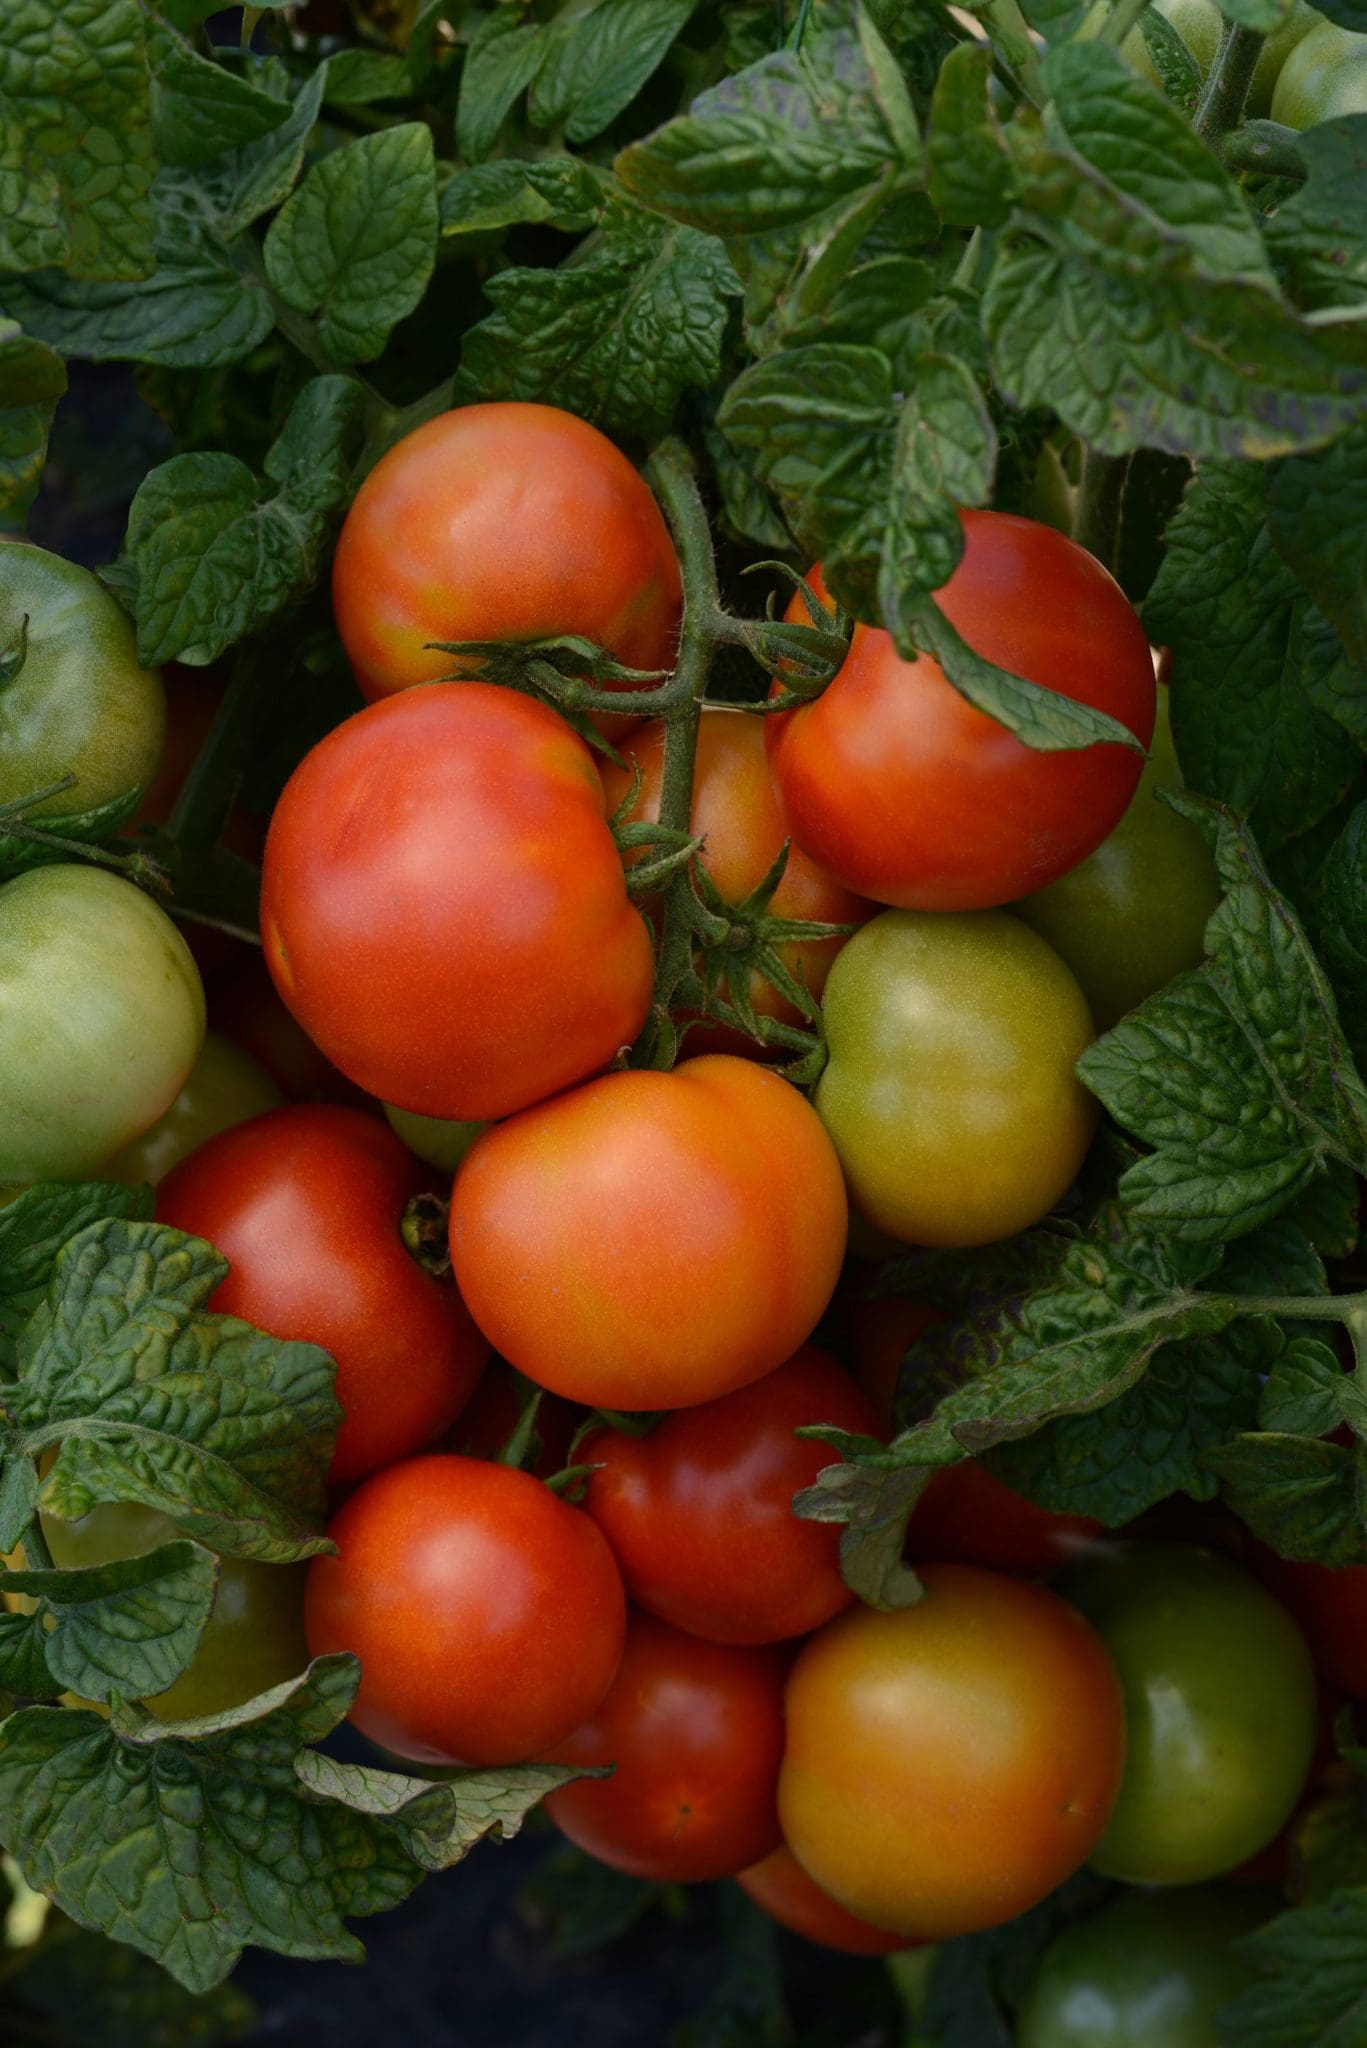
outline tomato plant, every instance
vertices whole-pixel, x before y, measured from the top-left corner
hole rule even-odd
[[[334,1484],[353,1480],[429,1443],[449,1425],[474,1387],[487,1350],[454,1289],[421,1269],[399,1235],[406,1205],[425,1186],[423,1173],[384,1123],[359,1111],[328,1105],[292,1105],[224,1130],[200,1146],[161,1182],[156,1202],[161,1220],[215,1245],[232,1267],[213,1296],[214,1307],[281,1336],[321,1343],[337,1360],[337,1392],[345,1414],[330,1470]]]
[[[354,1491],[327,1526],[337,1555],[317,1557],[309,1569],[304,1613],[311,1653],[351,1650],[361,1659],[361,1686],[350,1718],[383,1749],[426,1762],[496,1765],[545,1756],[599,1707],[622,1657],[625,1604],[620,1575],[595,1524],[528,1474],[494,1463],[445,1454],[394,1463]]]
[[[1288,14],[1267,36],[1259,52],[1247,93],[1245,112],[1248,117],[1263,117],[1271,111],[1274,91],[1290,53],[1325,18],[1302,0],[1295,0]],[[1157,11],[1170,23],[1189,50],[1203,79],[1209,74],[1218,50],[1225,19],[1213,0],[1156,0]],[[1126,38],[1122,49],[1127,62],[1157,85],[1162,82],[1147,49],[1141,28],[1135,28]]]
[[[297,768],[271,820],[262,885],[262,934],[267,962],[288,1007],[343,1074],[400,1108],[455,1121],[506,1115],[604,1067],[642,1026],[651,993],[651,950],[646,927],[628,900],[617,854],[604,822],[602,790],[586,746],[544,706],[509,691],[465,683],[433,686],[373,705],[332,732]]]
[[[840,673],[816,703],[767,719],[766,738],[780,808],[797,844],[848,887],[884,903],[925,911],[976,910],[1000,905],[1056,879],[1092,851],[1118,822],[1137,785],[1144,755],[1117,744],[1047,754],[1027,747],[967,701],[929,656],[903,660],[886,630],[859,625]],[[964,551],[952,578],[937,594],[943,613],[978,656],[1115,716],[1146,749],[1154,721],[1154,681],[1146,637],[1126,597],[1101,565],[1050,526],[992,511],[963,514]],[[787,608],[791,620],[807,616],[800,592]],[[818,599],[828,594],[819,569],[810,580]]]
[[[720,1642],[766,1643],[806,1634],[847,1605],[852,1595],[839,1574],[837,1532],[795,1517],[792,1497],[830,1461],[825,1446],[794,1434],[802,1426],[826,1423],[869,1436],[877,1425],[870,1405],[835,1361],[809,1345],[774,1371],[734,1392],[669,1415],[646,1437],[601,1430],[584,1441],[581,1458],[592,1467],[584,1503],[610,1542],[633,1602],[692,1634]]]
[[[1115,1661],[1125,1691],[1127,1734],[1125,1770],[1114,1812],[1091,1860],[1099,1870],[1135,1883],[1180,1884],[1225,1874],[1265,1847],[1287,1820],[1307,1778],[1316,1740],[1316,1688],[1310,1654],[1292,1619],[1263,1587],[1231,1561],[1193,1547],[1140,1542],[1075,1567],[1064,1582],[1069,1596],[1090,1616]]]
[[[637,1072],[610,1075],[496,1125],[470,1151],[455,1182],[450,1221],[452,1263],[463,1298],[495,1349],[538,1384],[573,1401],[627,1410],[684,1407],[716,1398],[770,1372],[807,1339],[832,1294],[843,1256],[846,1214],[838,1163],[818,1117],[790,1084],[744,1059],[708,1054],[665,1074]],[[662,1241],[660,1204],[670,1219]]]
[[[886,1613],[854,1608],[814,1635],[799,1653],[786,1690],[787,1740],[778,1798],[785,1839],[808,1874],[848,1910],[886,1930],[933,1940],[996,1925],[1038,1901],[1089,1857],[1107,1824],[1120,1782],[1126,1740],[1119,1684],[1102,1643],[1083,1617],[1046,1589],[962,1564],[925,1567],[925,1598],[916,1606]]]
[[[903,1240],[930,1245],[971,1245],[1005,1237],[1038,1221],[1064,1193],[1080,1166],[1095,1127],[1095,1104],[1073,1074],[1074,1063],[1094,1034],[1087,1005],[1072,975],[1048,945],[1006,913],[888,912],[851,939],[832,969],[824,1007],[830,1059],[813,1098],[839,1153],[853,1204],[878,1227]]]
[[[552,1792],[545,1804],[556,1824],[571,1840],[616,1870],[668,1882],[693,1882],[735,1875],[769,1854],[780,1843],[774,1793],[783,1749],[783,1658],[777,1650],[704,1642],[644,1613],[631,1615],[619,1670],[597,1709],[554,1752],[557,1761],[583,1766],[614,1765],[611,1776],[579,1779]]]

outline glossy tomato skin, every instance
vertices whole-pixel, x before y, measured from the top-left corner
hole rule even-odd
[[[1137,785],[1144,755],[1119,744],[1048,753],[1030,749],[960,695],[930,656],[903,661],[885,630],[859,625],[837,677],[813,703],[765,720],[765,737],[780,805],[795,841],[825,869],[856,892],[905,909],[959,911],[1000,906],[1057,878],[1093,850],[1118,822]],[[1098,562],[1055,529],[1013,514],[964,512],[965,554],[937,601],[970,648],[996,665],[1115,716],[1147,748],[1153,727],[1155,683],[1147,639],[1127,598]],[[804,622],[808,613],[798,592],[786,615]],[[826,594],[819,568],[808,578],[818,597]]]
[[[557,1744],[551,1761],[583,1765],[616,1764],[611,1778],[573,1781],[550,1794],[545,1810],[573,1843],[612,1867],[635,1876],[666,1882],[700,1882],[734,1875],[771,1853],[781,1839],[774,1795],[783,1745],[783,1681],[787,1661],[778,1650],[706,1643],[644,1613],[632,1611],[618,1675],[597,1710],[569,1739]]]
[[[913,1511],[908,1524],[906,1557],[913,1563],[944,1561],[961,1562],[1028,1577],[1048,1575],[1085,1554],[1104,1534],[1100,1524],[1086,1517],[1050,1513],[1011,1490],[975,1458],[937,1470]]]
[[[679,565],[664,519],[647,485],[622,453],[592,425],[552,406],[513,402],[473,405],[440,415],[397,442],[366,477],[344,522],[333,566],[333,602],[337,627],[362,693],[371,701],[418,683],[461,672],[457,659],[426,644],[466,640],[513,642],[573,635],[588,638],[631,668],[668,671],[674,664],[682,602]]]
[[[736,1881],[749,1898],[780,1925],[810,1941],[852,1955],[883,1956],[917,1945],[908,1938],[874,1927],[845,1910],[809,1877],[785,1843],[761,1861],[738,1874]]]
[[[1226,1558],[1186,1545],[1139,1542],[1096,1553],[1059,1582],[1091,1618],[1114,1659],[1125,1693],[1129,1744],[1125,1775],[1113,1815],[1091,1861],[1101,1873],[1135,1883],[1168,1884],[1195,1882],[1234,1870],[1274,1838],[1292,1812],[1311,1765],[1316,1736],[1316,1686],[1309,1650],[1290,1616],[1257,1581]]]
[[[1169,726],[1166,691],[1162,691],[1151,751],[1132,801],[1115,829],[1084,861],[1043,890],[1013,905],[1013,912],[1049,942],[1073,972],[1089,1004],[1098,1031],[1105,1031],[1157,989],[1203,960],[1205,927],[1221,896],[1212,853],[1199,828],[1172,810],[1156,793],[1163,787],[1181,788],[1181,777]]]
[[[811,1637],[797,1656],[787,1690],[787,1743],[778,1796],[785,1839],[809,1875],[850,1912],[890,1931],[933,1941],[999,1924],[1036,1903],[1087,1859],[1106,1824],[1120,1781],[1126,1736],[1117,1674],[1097,1636],[1082,1616],[1045,1588],[961,1564],[925,1566],[925,1597],[916,1607],[890,1612],[854,1607]]]
[[[1211,1887],[1184,1888],[1157,1894],[1125,1893],[1094,1914],[1069,1926],[1045,1951],[1018,2020],[1017,2048],[1219,2048],[1217,2013],[1255,1980],[1255,1969],[1236,1955],[1233,1945],[1276,1912],[1276,1903],[1263,1897]]]
[[[153,781],[162,752],[167,711],[160,672],[139,667],[133,628],[120,606],[88,570],[27,542],[11,540],[0,551],[0,659],[16,660],[25,618],[28,632],[23,660],[0,686],[0,803],[23,797],[73,774],[76,786],[34,807],[34,817],[56,819],[93,811]]]
[[[839,1574],[839,1530],[796,1518],[791,1500],[837,1457],[827,1444],[794,1435],[798,1427],[826,1423],[868,1437],[877,1430],[869,1402],[835,1361],[809,1344],[770,1374],[729,1395],[668,1415],[644,1438],[603,1429],[581,1446],[581,1462],[595,1466],[583,1502],[614,1550],[632,1601],[677,1627],[717,1642],[761,1645],[805,1634],[847,1606],[852,1596]]]
[[[1257,1573],[1289,1611],[1305,1635],[1317,1668],[1327,1684],[1358,1701],[1367,1702],[1367,1565],[1335,1569],[1314,1563],[1285,1560],[1260,1547],[1250,1561]]]
[[[843,1257],[847,1212],[837,1159],[818,1117],[795,1088],[753,1061],[710,1054],[666,1072],[626,1071],[606,1076],[496,1125],[470,1151],[455,1181],[450,1217],[452,1263],[463,1298],[496,1349],[537,1384],[586,1406],[646,1410],[686,1407],[730,1392],[774,1369],[809,1336],[832,1294]]]
[[[111,1154],[149,1128],[174,1102],[201,1050],[205,1026],[204,994],[198,971],[176,927],[148,895],[127,881],[94,866],[52,865],[31,870],[0,886],[0,1184],[78,1178],[94,1173]]]
[[[481,1460],[436,1454],[393,1465],[358,1487],[327,1526],[338,1553],[312,1560],[306,1592],[305,1623],[312,1655],[351,1650],[362,1660],[361,1686],[350,1715],[354,1724],[384,1749],[417,1761],[492,1766],[543,1758],[596,1709],[615,1676],[622,1650],[626,1606],[620,1576],[605,1542],[591,1520],[523,1471]]]
[[[265,853],[261,922],[265,957],[287,1007],[336,1066],[358,1085],[403,1109],[462,1122],[503,1116],[596,1072],[636,1037],[649,1009],[655,959],[647,928],[627,897],[621,864],[605,819],[603,790],[586,744],[547,706],[511,690],[476,683],[436,684],[370,706],[331,732],[294,772],[274,813]]]
[[[191,1664],[170,1688],[144,1702],[159,1718],[173,1720],[222,1713],[303,1672],[309,1659],[303,1626],[304,1567],[222,1555],[213,1607]],[[143,1554],[185,1534],[171,1519],[137,1504],[119,1503],[100,1506],[70,1523],[44,1515],[41,1524],[55,1563],[62,1568],[89,1566]]]
[[[1272,99],[1272,118],[1298,130],[1367,111],[1367,34],[1347,30],[1326,21],[1311,31],[1289,55],[1277,80]]]
[[[848,943],[831,970],[823,1006],[830,1057],[813,1099],[841,1158],[852,1204],[879,1228],[907,1242],[937,1246],[972,1245],[1008,1237],[1042,1219],[1069,1186],[1084,1158],[1096,1124],[1096,1103],[1075,1076],[1074,1064],[1093,1036],[1092,1020],[1077,982],[1051,947],[1003,911],[945,914],[889,911],[874,919]]]
[[[690,829],[706,841],[698,860],[727,905],[739,905],[761,884],[781,850],[787,835],[770,779],[761,717],[719,705],[703,707],[698,734]],[[790,844],[787,865],[768,907],[774,916],[817,922],[859,924],[869,919],[875,907],[824,873],[800,848]],[[630,818],[658,821],[663,771],[664,723],[654,721],[636,728],[621,745],[625,769],[604,758],[598,765],[613,813],[628,799],[635,771],[640,770],[640,790]],[[837,938],[778,946],[779,958],[819,998],[832,962],[845,941]],[[748,996],[757,1013],[791,1024],[800,1023],[800,1013],[757,971],[749,977]],[[733,1032],[727,1050],[760,1050],[753,1042]],[[698,1033],[689,1033],[688,1046],[701,1050]],[[629,857],[642,859],[648,848]]]
[[[106,1177],[134,1184],[161,1181],[179,1162],[217,1133],[281,1105],[282,1095],[264,1071],[243,1049],[214,1031],[207,1031],[201,1052],[175,1101],[156,1123],[107,1162],[102,1171]]]
[[[291,1105],[224,1131],[189,1156],[159,1185],[158,1220],[207,1240],[230,1262],[230,1272],[210,1299],[215,1312],[238,1316],[277,1337],[314,1342],[330,1352],[337,1364],[336,1392],[344,1413],[330,1474],[333,1485],[349,1482],[430,1442],[452,1422],[480,1376],[487,1350],[454,1289],[424,1272],[404,1248],[399,1231],[406,1204],[427,1184],[424,1174],[385,1124],[356,1110],[326,1105]]]

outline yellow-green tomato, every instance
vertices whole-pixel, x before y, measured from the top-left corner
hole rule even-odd
[[[1352,32],[1325,21],[1304,38],[1290,55],[1278,78],[1271,105],[1272,118],[1299,131],[1341,117],[1367,112],[1367,34]]]
[[[1074,1075],[1074,1064],[1094,1035],[1086,999],[1057,952],[1019,920],[1001,911],[950,913],[889,910],[850,938],[831,969],[823,1004],[830,1058],[815,1095],[816,1107],[838,1151],[853,1204],[878,1228],[903,1241],[934,1246],[974,1245],[1010,1236],[1045,1216],[1076,1175],[1095,1128],[1096,1104]]]
[[[1166,691],[1160,690],[1158,715],[1149,759],[1132,801],[1115,830],[1090,856],[1054,883],[1013,906],[1014,913],[1047,939],[1072,970],[1088,1001],[1098,1031],[1106,1031],[1147,996],[1202,960],[1204,928],[1220,897],[1212,852],[1200,831],[1165,804],[1156,792],[1164,786],[1181,787],[1181,775],[1171,738]]]
[[[30,543],[16,542],[0,546],[0,802],[18,798],[73,775],[76,785],[35,808],[34,816],[69,817],[99,808],[134,789],[147,787],[155,776],[164,743],[166,708],[160,672],[139,667],[132,624],[113,598],[90,572]]]
[[[1306,1642],[1288,1613],[1263,1586],[1231,1561],[1194,1546],[1155,1542],[1116,1544],[1066,1573],[1059,1588],[1095,1625],[1115,1662],[1125,1694],[1127,1743],[1125,1771],[1111,1820],[1091,1860],[1104,1875],[1139,1884],[1191,1883],[1228,1873],[1262,1850],[1284,1827],[1303,1788],[1315,1746],[1317,1702],[1314,1668]]]
[[[191,1073],[170,1108],[153,1126],[114,1156],[102,1170],[102,1176],[136,1185],[145,1181],[156,1184],[197,1147],[220,1132],[281,1105],[284,1099],[274,1082],[246,1051],[216,1031],[209,1030]]]
[[[204,994],[196,964],[175,925],[147,895],[129,882],[95,867],[64,865],[33,869],[0,887],[0,1183],[73,1178],[92,1173],[117,1150],[150,1127],[173,1103],[201,1050],[205,1028]]]
[[[1289,14],[1267,35],[1257,61],[1244,110],[1247,118],[1267,116],[1278,77],[1292,50],[1324,17],[1302,0],[1296,0]],[[1196,61],[1202,80],[1209,74],[1226,23],[1214,0],[1154,0],[1155,11],[1163,15],[1185,42]],[[1162,83],[1146,46],[1141,25],[1130,32],[1122,46],[1122,54],[1133,68],[1156,84]]]
[[[1122,1895],[1100,1911],[1068,1927],[1045,1952],[1018,2019],[1017,2048],[1219,2048],[1217,2013],[1255,1979],[1253,1967],[1236,1955],[1233,1945],[1273,1915],[1278,1904],[1256,1889],[1211,1886]]]
[[[410,1152],[427,1164],[454,1173],[478,1137],[490,1126],[485,1122],[462,1122],[435,1118],[408,1111],[387,1103],[382,1105],[386,1117],[393,1130]]]
[[[169,1689],[145,1703],[159,1716],[170,1720],[221,1713],[302,1672],[309,1662],[301,1618],[306,1567],[221,1556],[215,1602],[191,1665]],[[42,1527],[55,1563],[63,1567],[94,1565],[143,1554],[183,1535],[173,1522],[156,1511],[133,1504],[109,1504],[71,1522],[43,1516]]]

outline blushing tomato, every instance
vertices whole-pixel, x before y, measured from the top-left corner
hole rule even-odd
[[[402,1462],[370,1478],[351,1495],[327,1527],[338,1554],[312,1560],[306,1589],[305,1626],[312,1655],[351,1650],[362,1660],[361,1686],[349,1717],[372,1741],[416,1761],[492,1766],[545,1757],[596,1709],[614,1678],[622,1652],[626,1605],[619,1573],[603,1538],[589,1518],[526,1473],[496,1463],[435,1454]]]
[[[1091,1916],[1067,1927],[1045,1951],[1019,2017],[1017,2048],[1218,2048],[1217,2013],[1256,1979],[1255,1968],[1238,1957],[1233,1945],[1278,1910],[1274,1900],[1211,1888],[1184,1888],[1160,1895],[1124,1894]]]
[[[101,1169],[103,1176],[135,1185],[147,1180],[155,1185],[195,1149],[217,1133],[281,1105],[281,1094],[269,1077],[245,1051],[216,1032],[207,1031],[201,1052],[178,1096],[162,1117],[138,1138],[115,1154]]]
[[[200,1054],[205,1028],[204,995],[198,972],[180,933],[161,909],[135,885],[94,866],[54,865],[29,870],[0,887],[0,1184],[76,1178],[93,1173],[117,1150],[151,1126],[172,1104]]]
[[[769,776],[761,718],[721,705],[704,707],[699,725],[690,829],[707,842],[697,859],[726,903],[739,906],[760,884],[780,852],[786,835]],[[796,846],[790,846],[786,868],[768,907],[774,916],[825,923],[862,923],[875,907],[828,876]],[[663,773],[664,724],[657,721],[637,728],[620,747],[628,766],[599,761],[610,811],[616,812],[629,796],[635,768],[640,770],[640,790],[630,818],[658,822]],[[837,938],[777,946],[779,958],[819,998],[832,962],[845,941]],[[801,1022],[799,1012],[758,972],[750,973],[747,995],[756,1012],[790,1024]],[[726,1050],[760,1050],[750,1040],[732,1032]],[[648,848],[628,854],[629,861],[644,858]],[[690,1048],[698,1046],[701,1033],[689,1033]]]
[[[1001,912],[942,914],[903,911],[882,913],[850,940],[832,967],[823,1004],[830,1058],[813,1098],[840,1156],[852,1203],[880,1229],[912,1243],[943,1246],[980,1244],[1004,1238],[1039,1221],[1069,1187],[1088,1149],[1098,1109],[1073,1069],[1094,1033],[1086,1002],[1071,973],[1048,945],[1019,921]]]
[[[475,683],[436,684],[372,705],[331,732],[293,773],[273,816],[265,853],[261,921],[265,957],[287,1007],[336,1066],[358,1085],[403,1109],[462,1122],[504,1116],[599,1070],[635,1038],[649,1010],[654,953],[644,921],[630,904],[590,750],[553,711],[516,691]]]
[[[645,1410],[688,1406],[733,1391],[776,1367],[808,1337],[832,1294],[843,1257],[847,1215],[838,1162],[819,1119],[795,1087],[754,1062],[711,1054],[667,1072],[626,1071],[606,1076],[494,1126],[471,1149],[455,1181],[450,1218],[452,1262],[463,1297],[495,1348],[536,1383],[587,1406]]]
[[[843,665],[828,688],[809,705],[765,719],[765,734],[778,801],[795,841],[825,869],[858,893],[904,908],[939,911],[983,909],[1007,903],[1056,879],[1098,846],[1120,819],[1137,786],[1144,755],[1117,743],[1051,753],[1032,750],[960,695],[930,655],[904,661],[884,629],[858,625]],[[963,512],[965,554],[936,601],[968,646],[997,666],[1115,717],[1147,748],[1153,727],[1155,683],[1147,638],[1118,584],[1086,551],[1052,528],[1013,514]],[[787,609],[790,620],[808,618],[800,591]],[[826,594],[819,568],[808,578],[818,597]]]
[[[1326,1683],[1356,1700],[1367,1702],[1367,1566],[1332,1568],[1314,1563],[1285,1560],[1260,1547],[1249,1562],[1292,1615],[1306,1637],[1315,1662]]]
[[[877,1425],[869,1402],[835,1361],[811,1345],[773,1371],[734,1393],[669,1415],[644,1438],[607,1429],[596,1433],[581,1446],[581,1462],[595,1466],[583,1503],[608,1538],[633,1601],[679,1628],[720,1643],[763,1644],[805,1634],[847,1606],[852,1596],[839,1571],[839,1530],[797,1518],[791,1500],[837,1457],[827,1444],[795,1435],[797,1428],[825,1423],[869,1437]]]
[[[1160,691],[1152,748],[1134,796],[1123,817],[1104,842],[1059,880],[1012,906],[1014,912],[1052,945],[1077,978],[1099,1031],[1109,1030],[1122,1016],[1178,974],[1201,963],[1206,925],[1221,897],[1213,856],[1200,830],[1157,797],[1160,787],[1181,788],[1182,779],[1171,736],[1166,691]]]
[[[426,1445],[451,1424],[479,1378],[487,1350],[454,1289],[423,1271],[404,1248],[399,1229],[407,1202],[427,1184],[421,1170],[385,1124],[356,1110],[322,1105],[295,1105],[272,1111],[211,1138],[170,1173],[157,1190],[158,1219],[209,1241],[230,1261],[231,1270],[209,1300],[213,1311],[240,1317],[279,1338],[309,1341],[328,1349],[337,1364],[336,1392],[344,1413],[329,1478],[343,1484]]]
[[[565,636],[585,636],[635,670],[668,671],[674,664],[682,602],[679,565],[664,519],[648,487],[624,455],[595,428],[570,413],[537,403],[478,404],[440,415],[397,442],[366,477],[344,522],[335,557],[332,589],[336,625],[362,693],[372,701],[401,689],[460,672],[457,660],[428,643],[469,640],[515,642]]]
[[[1290,1816],[1306,1780],[1316,1741],[1316,1686],[1310,1654],[1291,1617],[1257,1581],[1226,1558],[1186,1545],[1139,1542],[1099,1551],[1060,1581],[1066,1592],[1093,1620],[1115,1662],[1125,1693],[1129,1748],[1119,1798],[1091,1861],[1101,1873],[1135,1883],[1187,1883],[1224,1874],[1245,1862],[1275,1837]]]
[[[570,1738],[555,1745],[550,1761],[587,1766],[616,1765],[611,1778],[577,1780],[552,1792],[544,1803],[548,1814],[571,1841],[614,1869],[663,1882],[699,1882],[734,1875],[768,1855],[780,1842],[774,1792],[783,1748],[783,1685],[786,1661],[777,1650],[714,1644],[685,1634],[645,1613],[630,1615],[620,1669],[599,1707]]]
[[[783,1927],[815,1943],[853,1955],[883,1956],[917,1945],[908,1938],[874,1927],[845,1910],[809,1877],[785,1843],[757,1864],[739,1873],[735,1880],[751,1900]]]
[[[937,1470],[916,1506],[908,1523],[906,1557],[914,1563],[943,1561],[963,1562],[1022,1576],[1043,1576],[1075,1560],[1103,1535],[1102,1526],[1091,1518],[1048,1512],[1013,1491],[975,1458]]]
[[[787,1744],[778,1792],[784,1837],[808,1874],[848,1910],[888,1930],[934,1941],[996,1925],[1033,1905],[1087,1859],[1106,1825],[1120,1781],[1126,1739],[1120,1687],[1106,1650],[1083,1617],[1044,1587],[962,1565],[940,1564],[924,1569],[925,1597],[916,1607],[889,1612],[852,1608],[814,1635],[798,1654],[787,1688]]]

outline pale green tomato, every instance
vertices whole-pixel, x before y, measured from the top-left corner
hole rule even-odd
[[[1150,994],[1202,960],[1204,929],[1221,896],[1213,856],[1201,832],[1159,798],[1158,789],[1182,784],[1171,736],[1166,691],[1161,688],[1150,756],[1128,809],[1110,836],[1080,864],[1046,888],[1012,906],[1013,912],[1047,940],[1071,969],[1088,1000],[1098,1030],[1105,1031]]]
[[[203,1046],[205,997],[194,960],[172,921],[137,886],[97,868],[63,864],[30,870],[0,887],[0,1184],[71,1179],[93,1174],[114,1152],[150,1127],[171,1106]]]
[[[1351,32],[1325,21],[1297,47],[1278,79],[1272,102],[1272,118],[1300,131],[1330,120],[1367,112],[1367,34]]]
[[[35,817],[73,817],[151,783],[161,757],[167,718],[160,672],[139,667],[133,627],[119,605],[90,572],[30,543],[10,542],[0,550],[0,802],[18,798],[73,774],[76,786],[35,808]]]
[[[286,1565],[222,1556],[214,1605],[191,1665],[168,1690],[145,1702],[161,1719],[191,1718],[222,1712],[301,1673],[309,1662],[301,1618],[306,1565]],[[106,1504],[71,1522],[42,1516],[42,1527],[55,1563],[62,1567],[87,1566],[144,1554],[184,1534],[168,1517],[137,1504]]]
[[[224,1130],[281,1105],[284,1098],[272,1080],[247,1052],[219,1033],[209,1029],[198,1060],[173,1104],[153,1126],[114,1156],[101,1171],[101,1177],[138,1185],[145,1181],[156,1184],[197,1147]]]
[[[382,1105],[385,1115],[393,1130],[410,1152],[429,1165],[454,1173],[478,1137],[490,1126],[485,1122],[450,1121],[407,1111],[386,1103]]]
[[[1246,118],[1264,117],[1270,112],[1276,83],[1290,53],[1311,30],[1323,23],[1324,17],[1302,0],[1296,0],[1291,12],[1266,38],[1256,66],[1244,110]],[[1195,58],[1203,81],[1208,75],[1222,36],[1224,18],[1213,0],[1154,0],[1155,9],[1171,23]],[[1162,83],[1145,44],[1141,26],[1136,26],[1125,39],[1121,52],[1132,68],[1158,86]]]

